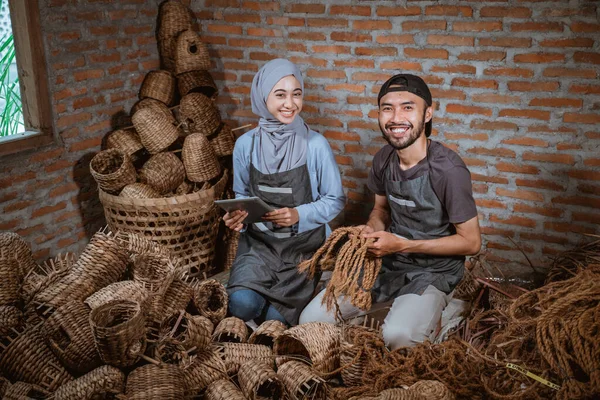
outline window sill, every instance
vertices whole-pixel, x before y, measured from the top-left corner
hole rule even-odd
[[[0,138],[0,156],[11,154],[36,148],[52,143],[54,140],[51,136],[44,132],[28,131],[23,133],[6,137]]]

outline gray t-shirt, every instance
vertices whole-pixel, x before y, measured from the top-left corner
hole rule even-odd
[[[403,181],[415,179],[429,171],[432,188],[448,215],[449,222],[455,224],[462,223],[478,215],[472,192],[472,187],[470,173],[462,159],[453,151],[445,147],[441,143],[431,140],[428,150],[429,155],[413,167],[407,170],[401,170],[398,155],[392,146],[387,145],[377,152],[373,160],[372,168],[369,175],[367,184],[370,190],[379,195],[386,196],[384,181],[386,168],[390,168],[391,176],[394,181]]]

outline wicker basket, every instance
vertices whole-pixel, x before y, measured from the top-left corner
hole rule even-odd
[[[84,301],[92,310],[101,306],[111,301],[118,300],[131,300],[140,304],[142,311],[147,312],[149,306],[148,302],[149,298],[149,294],[145,288],[143,283],[131,281],[120,281],[111,284],[99,290],[90,296]]]
[[[148,364],[134,370],[127,376],[126,391],[126,398],[129,400],[152,400],[156,399],[167,400],[179,400],[187,398],[183,372],[178,366],[167,364],[156,365],[152,364]]]
[[[144,148],[139,136],[134,129],[119,129],[108,133],[106,140],[106,149],[117,149],[129,156],[133,161],[135,153]]]
[[[143,166],[139,173],[141,182],[147,184],[160,193],[165,194],[174,190],[184,181],[186,172],[183,164],[175,154],[168,152],[154,154]]]
[[[207,318],[200,316],[194,316],[187,313],[182,311],[172,315],[165,320],[161,327],[161,336],[168,336],[169,340],[173,341],[183,346],[187,350],[194,348],[199,351],[204,349],[210,344],[212,339],[211,334],[213,330],[213,324]]]
[[[259,344],[267,346],[272,347],[276,339],[287,329],[286,325],[282,322],[277,320],[268,320],[264,322],[253,332],[248,340],[248,343],[255,344]]]
[[[175,51],[175,74],[177,75],[191,71],[202,70],[210,70],[210,59],[207,47],[201,40],[199,35],[192,30],[187,30],[180,33],[177,39]]]
[[[201,182],[210,180],[217,176],[221,173],[221,166],[214,151],[207,138],[202,133],[194,133],[186,137],[183,145],[182,154],[183,165],[185,166],[185,172],[189,180],[195,182]]]
[[[232,155],[234,150],[235,142],[235,137],[231,129],[227,124],[223,124],[217,136],[210,140],[210,143],[217,157],[224,157]]]
[[[96,347],[100,356],[105,363],[118,367],[127,367],[135,364],[145,349],[146,344],[145,333],[145,320],[139,303],[128,300],[116,300],[105,304],[93,310],[90,315],[90,322],[94,335]]]
[[[176,188],[175,193],[177,195],[188,194],[193,192],[195,187],[195,183],[192,183],[186,179]]]
[[[268,363],[263,363],[251,361],[241,365],[238,371],[238,380],[243,393],[247,399],[253,400],[266,398],[273,399],[277,399],[282,398],[284,392],[283,385],[278,376],[272,367],[272,362]]]
[[[206,137],[217,131],[221,123],[221,117],[218,109],[211,99],[200,93],[190,93],[182,97],[180,104],[180,112],[182,120],[187,122],[190,131],[204,134]]]
[[[240,232],[228,229],[225,239],[226,243],[225,254],[224,266],[223,267],[225,271],[230,270],[236,257],[239,242]]]
[[[194,293],[192,286],[179,279],[175,279],[168,288],[163,299],[161,309],[161,320],[174,313],[187,308],[193,297]],[[213,327],[211,322],[211,324],[211,334]]]
[[[110,395],[120,394],[124,392],[125,384],[125,374],[117,368],[107,365],[103,365],[80,377],[63,385],[53,393],[52,400],[74,400],[104,398],[114,398]]]
[[[0,355],[0,368],[3,375],[13,381],[21,381],[38,385],[44,389],[52,392],[65,383],[73,379],[46,344],[41,332],[41,326],[39,325],[30,328],[17,336],[11,341]]]
[[[236,317],[229,317],[222,320],[215,328],[213,334],[213,339],[218,342],[245,343],[248,336],[248,329],[244,321]]]
[[[339,352],[340,336],[339,329],[332,324],[321,322],[312,322],[300,325],[289,329],[282,334],[275,340],[274,351],[277,355],[291,355],[303,357],[310,361],[315,369],[320,372],[327,373],[336,369],[339,365]]]
[[[5,378],[1,376],[0,377],[0,397],[1,399],[4,395],[6,391],[11,384],[10,381]]]
[[[288,361],[279,368],[277,373],[285,387],[289,398],[293,400],[313,399],[326,400],[326,385],[324,380],[309,366],[303,362],[295,361]]]
[[[156,114],[160,115],[168,121],[172,123],[176,123],[176,119],[174,115],[168,107],[162,102],[158,100],[151,98],[145,98],[135,103],[130,112],[131,117],[138,111],[142,109],[148,109],[152,111]]]
[[[18,305],[20,298],[20,290],[22,283],[22,277],[19,264],[16,258],[0,258],[0,306],[11,305]]]
[[[207,388],[205,394],[205,399],[210,400],[246,400],[243,394],[240,390],[231,380],[227,379],[221,379],[210,384]]]
[[[0,306],[0,337],[8,335],[13,329],[17,329],[23,325],[23,315],[20,309],[14,306],[7,305],[3,306]]]
[[[16,259],[19,265],[19,272],[21,277],[25,277],[30,273],[38,269],[38,266],[33,257],[29,244],[17,233],[5,231],[6,232],[0,232],[0,258],[12,258]]]
[[[217,346],[225,365],[229,375],[233,375],[237,373],[241,365],[245,364],[247,362],[265,363],[269,365],[273,365],[273,356],[272,349],[266,346],[246,343],[222,343]]]
[[[135,233],[159,243],[169,249],[181,267],[186,269],[186,278],[203,277],[204,273],[210,275],[219,225],[220,212],[213,200],[221,197],[227,181],[228,174],[224,172],[222,177],[213,188],[203,191],[195,192],[191,194],[167,198],[153,199],[134,199],[112,196],[102,191],[98,194],[104,209],[106,219],[111,230]]]
[[[219,282],[213,279],[209,279],[201,282],[195,287],[193,301],[196,308],[201,315],[210,319],[214,324],[218,324],[224,318],[227,313],[228,305],[228,296],[225,287]]]
[[[132,119],[134,126],[137,131],[144,146],[150,154],[156,154],[166,149],[178,139],[179,135],[179,131],[173,120],[168,118],[161,113],[157,113],[151,108],[146,107],[138,110],[133,114]]]
[[[169,256],[153,253],[144,253],[133,256],[133,264],[132,273],[133,281],[141,283],[148,292],[160,293],[161,297],[166,292],[174,278],[175,270],[175,266]]]
[[[197,70],[183,73],[177,75],[177,81],[179,92],[182,97],[190,93],[200,93],[214,101],[218,94],[218,89],[209,71],[203,70]]]
[[[22,288],[22,298],[26,304],[29,304],[37,293],[44,290],[48,287],[54,284],[68,274],[76,262],[77,256],[73,253],[68,252],[63,254],[59,254],[54,258],[49,259],[41,266],[40,266],[38,271],[34,271],[25,277]]]
[[[195,394],[202,391],[213,382],[222,379],[226,379],[228,375],[227,374],[225,365],[219,353],[215,348],[210,347],[196,354],[191,364],[183,368],[185,382],[190,393]]]
[[[434,380],[423,380],[415,383],[409,387],[408,391],[418,395],[420,399],[443,400],[453,400],[456,398],[449,389],[442,382]],[[392,400],[392,398],[390,397],[387,399]]]
[[[43,332],[49,347],[65,366],[70,370],[78,374],[86,373],[103,364],[95,347],[93,333],[89,321],[90,310],[83,302],[76,300],[67,303],[63,306],[57,309],[46,321],[43,326]]]
[[[192,16],[186,6],[176,0],[170,0],[163,3],[160,8],[159,14],[158,43],[159,51],[162,63],[165,68],[172,72],[175,70],[175,54],[176,38],[179,33],[192,28]]]
[[[120,192],[119,196],[123,197],[134,198],[158,198],[162,195],[154,189],[149,185],[139,182],[125,186]]]
[[[125,186],[136,181],[137,178],[135,169],[128,155],[117,149],[110,149],[101,151],[93,157],[90,163],[90,171],[97,183],[99,188],[109,193],[116,194]]]
[[[130,232],[126,231],[121,228],[121,230],[117,232],[115,236],[119,244],[126,249],[132,256],[134,255],[148,253],[160,254],[171,257],[174,256],[169,248],[141,235],[136,232]]]
[[[8,384],[3,397],[4,400],[21,400],[40,399],[44,399],[48,398],[51,394],[50,392],[36,385],[20,381],[13,384]]]
[[[176,82],[175,78],[171,72],[164,70],[149,71],[145,77],[141,86],[139,96],[140,99],[151,98],[158,100],[168,106],[172,104],[174,99],[175,94]]]

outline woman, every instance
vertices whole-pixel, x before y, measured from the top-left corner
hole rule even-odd
[[[253,196],[259,197],[276,209],[263,217],[264,222],[245,225],[241,223],[248,214],[243,211],[228,212],[223,218],[227,227],[241,232],[237,254],[230,273],[228,288],[230,313],[246,321],[277,319],[289,325],[297,324],[299,314],[311,298],[317,282],[298,273],[296,267],[301,260],[308,258],[322,245],[330,230],[327,224],[342,210],[345,200],[338,168],[328,142],[322,135],[309,129],[299,115],[303,102],[303,80],[300,72],[294,64],[284,59],[275,59],[264,65],[253,79],[251,91],[252,111],[260,117],[258,127],[241,136],[236,142],[233,155],[234,165],[234,189],[237,198]]]

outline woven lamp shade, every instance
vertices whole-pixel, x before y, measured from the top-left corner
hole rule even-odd
[[[201,40],[199,35],[192,30],[186,30],[177,37],[175,52],[175,75],[197,70],[210,70],[210,59],[207,47]]]
[[[289,361],[279,367],[277,373],[285,387],[289,398],[293,400],[310,399],[326,400],[326,387],[325,382],[311,367],[304,363],[299,361]]]
[[[272,347],[276,339],[287,329],[286,325],[282,322],[277,320],[268,320],[264,322],[253,332],[248,340],[248,343],[255,344],[259,344],[268,346]]]
[[[223,124],[217,136],[211,139],[210,143],[217,157],[224,157],[232,155],[235,144],[235,137],[231,129],[227,124]]]
[[[174,190],[184,181],[186,172],[183,164],[175,154],[168,152],[154,154],[142,167],[139,172],[140,181],[150,186],[158,192],[162,194],[168,193]]]
[[[247,362],[265,363],[269,365],[273,363],[273,356],[271,348],[261,345],[242,343],[220,343],[217,347],[225,364],[228,374],[231,375],[237,374],[239,367]]]
[[[221,117],[218,109],[211,99],[204,95],[199,93],[190,93],[182,97],[180,104],[180,112],[182,119],[187,122],[191,132],[198,132],[208,136],[217,131],[221,123]]]
[[[241,365],[238,371],[238,380],[243,393],[248,399],[252,400],[268,398],[271,399],[278,399],[283,397],[284,391],[283,385],[278,376],[272,367],[272,363],[263,363],[254,361],[250,361]]]
[[[159,10],[158,27],[158,45],[160,57],[164,68],[172,72],[175,71],[175,51],[177,40],[177,36],[182,32],[192,28],[192,17],[188,8],[180,2],[176,0],[170,0],[162,3]]]
[[[245,343],[248,336],[248,329],[244,321],[236,317],[229,317],[222,320],[216,327],[213,333],[213,339],[218,342]]]
[[[19,265],[19,273],[22,278],[24,278],[32,272],[38,269],[38,266],[33,257],[30,245],[18,234],[13,232],[12,232],[7,231],[3,232],[0,232],[0,258],[12,258],[16,259]]]
[[[116,194],[126,185],[136,182],[137,177],[135,169],[128,155],[116,148],[101,151],[93,157],[90,163],[90,171],[97,183],[99,188],[109,193]]]
[[[129,400],[152,400],[156,399],[167,400],[179,400],[187,398],[183,372],[178,366],[167,364],[156,365],[152,364],[148,364],[134,370],[127,376],[126,391],[126,398]]]
[[[210,384],[207,388],[205,394],[205,398],[208,400],[246,400],[243,394],[237,386],[231,381],[227,379],[221,379]]]
[[[149,300],[148,318],[153,321],[160,321],[162,314],[162,307],[165,294],[174,278],[175,270],[175,266],[172,261],[171,257],[153,253],[146,253],[133,256],[133,267],[132,269],[133,281],[141,283],[149,294]]]
[[[228,296],[225,287],[219,282],[213,279],[209,279],[201,282],[194,287],[194,294],[193,301],[196,308],[200,315],[204,316],[210,319],[214,324],[218,324],[226,315],[228,307]]]
[[[156,154],[166,149],[178,139],[179,135],[179,130],[174,124],[174,120],[171,120],[161,113],[157,113],[151,108],[146,107],[140,109],[133,114],[132,119],[133,124],[145,148],[152,154]]]
[[[175,279],[170,285],[165,293],[161,307],[161,320],[178,311],[187,309],[187,308],[193,297],[194,291],[191,285],[179,279]],[[212,334],[213,324],[211,323],[210,330]]]
[[[109,133],[106,139],[106,145],[107,149],[118,149],[131,158],[135,153],[144,148],[144,147],[137,133],[134,129],[119,129]]]
[[[186,137],[183,145],[182,154],[182,159],[186,174],[189,180],[193,182],[200,182],[207,181],[218,176],[221,172],[221,166],[215,153],[207,138],[201,133],[195,133]]]
[[[147,302],[149,297],[149,295],[143,283],[129,280],[127,281],[121,281],[113,283],[99,290],[90,296],[84,301],[92,310],[114,300],[132,300],[140,304],[143,311],[146,311],[148,306]]]
[[[183,73],[177,75],[177,83],[179,92],[182,97],[190,93],[199,93],[204,95],[214,101],[218,94],[218,88],[209,71],[203,70],[196,70]]]
[[[171,72],[164,70],[155,70],[147,73],[141,86],[139,94],[140,99],[150,98],[161,101],[163,103],[168,106],[172,104],[175,96],[176,82],[175,78]]]
[[[190,393],[195,394],[207,388],[211,383],[228,377],[225,365],[220,354],[216,348],[210,347],[198,353],[191,363],[183,368],[185,384],[188,388]]]
[[[21,294],[25,304],[29,304],[33,299],[36,294],[44,290],[49,286],[53,285],[57,281],[67,275],[76,261],[76,255],[68,252],[63,254],[59,254],[55,257],[47,260],[42,267],[39,268],[39,271],[34,271],[26,276],[23,282],[22,290]]]
[[[204,349],[211,343],[212,339],[213,324],[207,318],[199,316],[194,316],[182,311],[174,313],[163,321],[160,330],[163,335],[168,335],[170,340],[179,344],[186,350],[194,348],[199,351]]]
[[[125,388],[125,375],[122,371],[115,367],[103,365],[82,376],[59,387],[53,394],[52,400],[77,400],[84,399],[107,398],[111,395],[123,393]]]
[[[118,196],[132,198],[143,198],[141,199],[150,198],[157,198],[162,197],[160,193],[154,189],[149,185],[140,182],[136,182],[128,185],[123,188]]]
[[[164,103],[158,100],[151,98],[145,98],[140,100],[134,104],[131,110],[130,115],[134,115],[138,111],[145,108],[151,109],[154,113],[159,114],[163,117],[170,122],[175,123],[176,119],[173,113]]]

